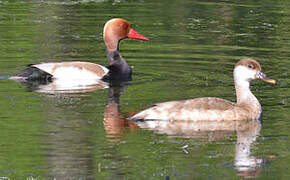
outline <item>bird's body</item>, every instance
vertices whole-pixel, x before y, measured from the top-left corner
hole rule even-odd
[[[250,90],[250,81],[253,79],[260,79],[267,82],[271,83],[275,83],[275,81],[268,78],[261,72],[261,68],[259,63],[252,59],[243,59],[238,62],[235,67],[234,72],[235,86],[236,90],[237,102],[235,103],[227,100],[214,97],[208,97],[191,99],[187,100],[177,101],[173,101],[161,103],[155,105],[138,113],[129,119],[134,120],[167,120],[176,121],[180,120],[187,121],[214,121],[235,120],[256,119],[260,118],[262,110],[260,103]]]
[[[229,119],[234,120],[244,119],[248,119],[251,117],[257,117],[261,112],[261,108],[257,103],[257,107],[254,111],[250,106],[239,106],[234,103],[227,100],[213,97],[207,97],[205,98],[198,98],[180,101],[173,101],[162,103],[157,104],[152,107],[137,114],[132,118],[141,119],[148,119],[152,120],[156,119],[169,120],[199,121],[205,120],[210,121],[221,121]]]
[[[107,53],[107,58],[109,62],[109,66],[106,67],[101,65],[88,62],[82,62],[78,61],[70,62],[62,62],[44,63],[29,65],[29,67],[20,73],[16,76],[12,76],[11,79],[22,81],[47,80],[52,81],[56,79],[61,80],[74,82],[79,81],[80,85],[85,85],[90,82],[94,83],[98,80],[110,81],[111,80],[122,80],[126,81],[131,79],[131,69],[124,58],[121,55],[119,51],[119,43],[122,39],[129,38],[147,40],[149,39],[139,34],[134,30],[132,29],[131,24],[127,21],[123,19],[119,18],[109,20],[104,27],[104,41],[106,45]]]

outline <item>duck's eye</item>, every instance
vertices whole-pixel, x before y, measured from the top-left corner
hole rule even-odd
[[[254,66],[252,64],[248,64],[248,68],[254,69]]]

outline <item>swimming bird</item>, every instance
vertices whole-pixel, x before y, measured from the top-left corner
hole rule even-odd
[[[157,104],[134,115],[128,120],[168,120],[173,121],[177,120],[192,121],[212,121],[235,120],[255,119],[259,119],[262,111],[261,105],[257,99],[250,90],[250,80],[258,79],[275,85],[276,81],[267,77],[261,70],[260,64],[256,60],[248,58],[250,59],[243,59],[237,62],[233,71],[236,92],[237,102],[235,103],[224,99],[213,97],[207,97],[191,99],[179,101],[175,101],[165,102]]]
[[[13,79],[18,81],[37,80],[43,80],[52,81],[55,79],[67,81],[68,80],[72,82],[77,80],[80,84],[82,81],[86,81],[85,85],[94,83],[96,81],[101,79],[106,81],[113,80],[131,80],[131,69],[124,58],[121,55],[119,51],[119,44],[122,39],[128,38],[144,40],[148,41],[149,39],[136,32],[128,21],[120,18],[115,18],[106,22],[103,32],[103,36],[106,47],[107,53],[107,58],[109,62],[109,66],[105,67],[101,65],[88,62],[82,62],[78,61],[72,62],[65,62],[45,63],[29,65],[29,67],[16,76],[13,76],[9,79]]]

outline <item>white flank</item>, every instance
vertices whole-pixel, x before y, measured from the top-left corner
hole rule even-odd
[[[107,74],[109,70],[107,68],[97,64],[86,62],[62,62],[58,63],[46,63],[38,64],[31,66],[42,70],[52,75],[53,75],[54,82],[56,79],[57,81],[57,86],[66,87],[81,87],[99,84],[99,80],[104,76],[99,76],[96,73],[85,68],[87,66],[96,67],[96,69],[101,68],[105,73],[103,74]]]
[[[56,79],[79,80],[93,80],[100,79],[103,77],[98,76],[94,73],[90,71],[89,71],[84,68],[81,69],[76,67],[70,66],[68,67],[60,67],[56,69],[55,70],[53,73],[53,77]]]
[[[62,64],[60,63],[40,63],[42,64],[36,64],[31,66],[34,67],[35,67],[44,71],[50,74],[54,73],[53,72],[53,68],[57,65]]]
[[[61,67],[59,68],[58,68],[54,71],[53,76],[54,79],[57,80],[57,84],[62,86],[65,87],[70,87],[70,86],[74,87],[81,86],[86,86],[96,84],[98,84],[99,80],[103,77],[98,76],[94,73],[83,68],[81,69],[74,67]]]
[[[72,75],[78,71],[83,71],[78,68],[73,66],[80,66],[88,64],[89,65],[102,68],[105,72],[105,74],[109,71],[106,67],[96,64],[88,62],[81,62],[77,61],[75,62],[69,62],[51,63],[44,63],[32,65],[32,67],[35,67],[55,76],[55,71],[60,68],[70,68],[72,67],[76,69],[74,70],[65,70],[66,73],[73,73],[69,75],[71,75]],[[92,76],[96,76],[96,74],[92,73],[95,74]],[[67,76],[69,76],[68,75],[64,75]],[[83,70],[85,69],[84,67]],[[80,74],[79,72],[78,74]]]

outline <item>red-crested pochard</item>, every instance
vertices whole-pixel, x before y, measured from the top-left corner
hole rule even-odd
[[[26,69],[22,72],[16,76],[10,78],[18,81],[25,80],[50,80],[59,79],[72,81],[87,80],[89,81],[89,83],[96,80],[130,80],[131,78],[131,69],[124,58],[123,59],[119,51],[119,42],[123,39],[128,38],[146,40],[148,41],[149,39],[141,35],[134,30],[129,22],[123,19],[119,18],[115,18],[110,20],[105,24],[103,32],[103,36],[107,51],[107,58],[109,62],[109,66],[105,67],[100,65],[88,62],[67,62],[45,63],[31,65]]]
[[[212,121],[235,120],[256,119],[260,117],[262,111],[260,103],[250,90],[250,81],[254,79],[258,79],[270,83],[274,84],[277,82],[274,80],[269,78],[261,71],[261,67],[259,63],[253,59],[242,59],[236,64],[233,72],[236,92],[237,102],[235,103],[231,102],[227,100],[214,97],[210,97],[198,98],[180,101],[175,101],[165,102],[157,104],[152,107],[142,111],[129,118],[131,120],[167,120],[202,121]]]

